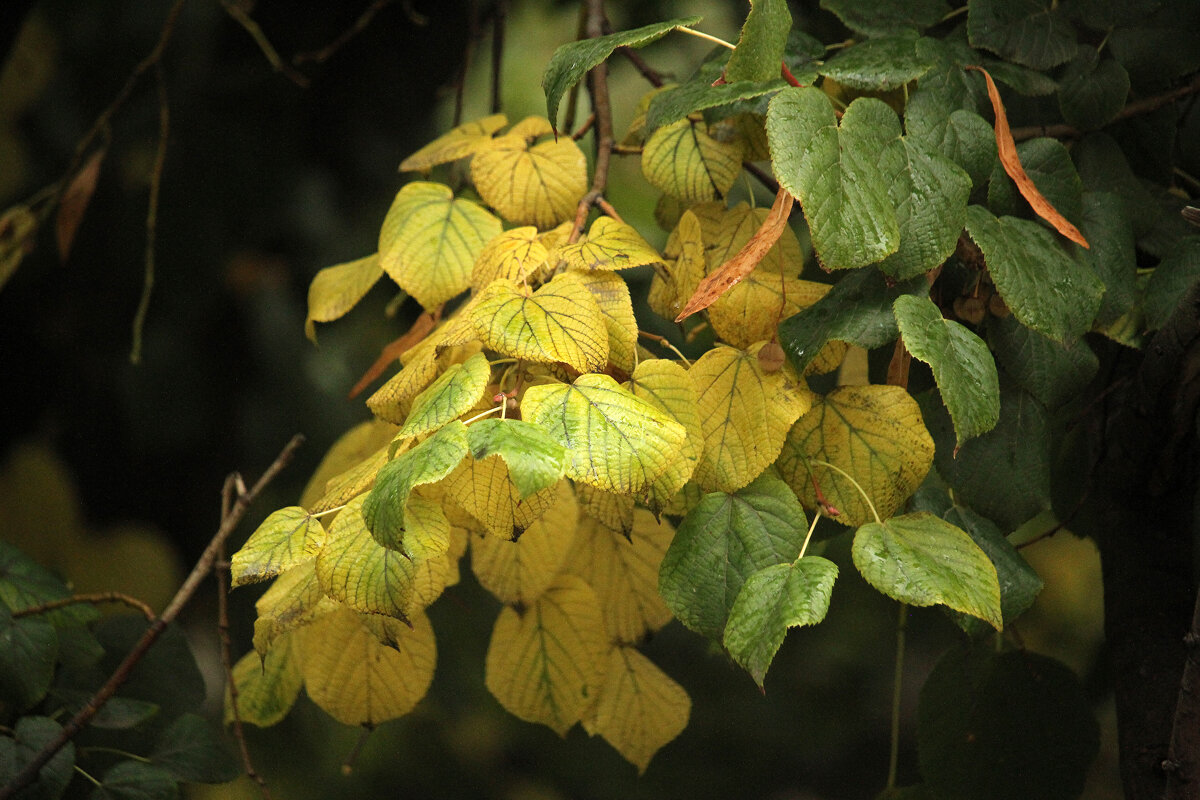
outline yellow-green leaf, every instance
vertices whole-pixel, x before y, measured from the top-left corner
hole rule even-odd
[[[409,294],[429,311],[469,288],[473,266],[485,244],[502,231],[501,221],[477,204],[465,199],[455,199],[450,188],[439,183],[415,182],[403,187],[397,195],[381,227],[378,252],[382,268]]]
[[[470,411],[483,397],[491,375],[491,368],[484,353],[476,353],[461,364],[453,364],[437,379],[415,398],[405,423],[395,436],[399,438],[407,438],[432,431]]]
[[[329,488],[336,485],[340,476],[370,460],[383,448],[386,454],[386,447],[395,435],[396,427],[392,424],[374,418],[354,426],[341,435],[324,455],[305,487],[298,505],[311,509],[325,495]],[[328,507],[342,504],[338,502]]]
[[[580,279],[592,294],[601,313],[608,335],[608,361],[622,370],[629,371],[634,368],[637,343],[637,325],[628,286],[622,278],[611,272],[572,272]]]
[[[600,216],[593,222],[585,241],[560,247],[555,255],[567,262],[569,266],[584,270],[618,270],[662,262],[662,256],[641,237],[634,228],[627,224],[606,216]]]
[[[315,514],[335,509],[367,490],[373,483],[380,469],[388,462],[391,446],[389,442],[355,465],[327,481],[324,494],[311,504],[310,512]]]
[[[741,170],[743,147],[741,141],[725,142],[710,137],[703,122],[686,119],[658,128],[646,142],[641,161],[643,175],[654,187],[667,194],[685,201],[697,203],[724,196],[732,186]]]
[[[233,667],[232,674],[238,697],[238,716],[242,722],[262,727],[275,725],[285,717],[295,702],[303,683],[298,661],[293,652],[291,635],[279,639],[262,658],[256,651],[245,654]],[[230,692],[227,688],[225,696],[225,723],[230,724],[234,719]]]
[[[675,253],[676,259],[666,262],[655,271],[648,294],[648,304],[658,315],[674,320],[707,273],[707,262],[701,221],[692,210],[685,210],[667,243],[667,253]]]
[[[545,513],[553,502],[555,495],[553,488],[543,489],[523,498],[510,476],[509,469],[503,457],[497,453],[479,460],[467,457],[444,482],[447,498],[464,510],[492,535],[504,539],[516,538]]]
[[[601,736],[642,773],[657,751],[680,734],[686,726],[690,715],[691,700],[683,688],[633,647],[619,646],[610,649],[599,694],[583,722],[589,733]]]
[[[367,406],[376,417],[398,425],[403,424],[408,414],[413,398],[427,387],[438,374],[437,355],[433,340],[427,339],[411,351],[411,357],[405,361],[404,366],[366,401]]]
[[[543,229],[551,227],[573,217],[578,203],[588,189],[586,158],[575,142],[567,137],[530,146],[525,136],[510,134],[495,138],[490,148],[474,157],[471,164],[472,180],[481,198],[509,222],[520,225],[531,224]]]
[[[544,266],[550,253],[540,239],[537,228],[532,226],[524,226],[505,231],[488,242],[476,261],[472,272],[471,285],[476,291],[481,291],[494,281],[503,280],[524,283]]]
[[[301,507],[295,506],[274,511],[251,535],[245,545],[231,557],[232,586],[236,587],[270,579],[289,569],[313,558],[325,542],[326,532],[321,522]]]
[[[596,593],[577,576],[560,575],[533,604],[521,611],[508,607],[502,609],[494,627],[485,662],[485,684],[503,707],[520,719],[545,724],[563,736],[579,720],[599,690],[607,645],[607,639]]]
[[[377,253],[360,259],[326,268],[319,271],[309,286],[307,301],[307,315],[305,323],[305,335],[315,343],[316,339],[315,323],[333,321],[344,315],[365,296],[383,274]]]
[[[374,726],[408,713],[425,695],[431,683],[436,663],[436,645],[432,628],[424,613],[416,613],[411,620],[411,628],[395,620],[384,621],[394,646],[385,646],[365,624],[362,616],[349,608],[326,616],[305,630],[299,643],[301,669],[309,697],[320,707],[343,724]]]
[[[663,359],[651,359],[640,362],[626,385],[631,393],[655,406],[684,427],[687,435],[667,469],[651,482],[645,502],[652,511],[659,514],[692,477],[699,460],[704,439],[698,407],[698,397],[691,377],[679,364]]]
[[[493,134],[507,124],[507,118],[502,114],[495,114],[460,125],[426,145],[400,163],[399,171],[426,171],[435,166],[470,156],[490,146]]]
[[[839,470],[849,474],[862,488],[883,520],[897,511],[923,481],[931,465],[935,448],[916,402],[901,386],[842,386],[821,399],[793,426],[778,462],[779,471],[808,510],[817,508],[814,478],[828,504],[840,511],[836,519],[849,526],[858,526],[876,519],[858,489]],[[814,462],[832,463],[837,470]]]
[[[718,345],[703,355],[688,371],[699,399],[698,405],[704,445],[693,479],[707,491],[733,492],[749,484],[779,455],[790,427],[811,405],[811,392],[791,380],[785,371],[766,373],[759,361],[756,349],[745,351]]]
[[[256,603],[257,618],[254,628],[254,646],[260,656],[265,657],[277,639],[288,632],[302,627],[338,607],[337,603],[325,596],[317,579],[314,559],[280,575]]]
[[[684,444],[687,429],[657,407],[622,388],[608,375],[588,374],[580,376],[572,385],[557,384],[533,386],[526,390],[522,402],[522,418],[543,426],[567,449],[567,476],[602,489],[629,494],[640,492],[667,469]]]

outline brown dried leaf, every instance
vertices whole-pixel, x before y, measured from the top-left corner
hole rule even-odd
[[[69,255],[76,234],[97,185],[101,165],[107,150],[103,148],[93,153],[71,180],[61,199],[56,220],[56,241],[61,260],[65,262]]]

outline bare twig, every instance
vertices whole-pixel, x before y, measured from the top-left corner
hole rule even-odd
[[[392,4],[395,0],[374,0],[368,8],[357,18],[355,22],[327,45],[319,50],[302,52],[294,55],[292,61],[293,66],[299,66],[305,63],[314,63],[321,64],[328,60],[352,39],[366,29],[380,11]]]
[[[112,591],[105,592],[80,594],[11,612],[14,618],[37,615],[73,605],[84,604],[118,603],[123,604],[140,612],[151,622],[155,617],[153,609],[145,602],[120,592]]]
[[[286,466],[305,439],[298,434],[292,439],[249,491],[239,493],[236,500],[191,572],[164,611],[155,619],[105,683],[75,716],[63,725],[62,731],[39,751],[13,779],[0,790],[0,800],[6,800],[34,782],[42,768],[70,741],[81,731],[125,682],[149,649],[158,639],[195,593],[203,580],[211,570],[221,548],[227,538],[237,526],[256,497]]]
[[[665,81],[662,75],[647,64],[643,58],[633,49],[627,46],[622,46],[616,49],[620,54],[624,56],[653,87],[658,88],[662,87]]]
[[[777,195],[780,189],[780,184],[768,172],[752,162],[743,162],[743,168],[757,179],[768,189],[773,193]]]
[[[1190,83],[1161,94],[1145,98],[1129,103],[1116,114],[1109,124],[1132,117],[1150,113],[1177,100],[1190,95],[1200,93],[1200,75],[1196,75]],[[1082,137],[1085,133],[1067,124],[1039,125],[1016,128],[1011,131],[1014,140],[1020,141],[1038,137],[1046,137],[1064,139],[1073,139]]]
[[[157,221],[162,176],[164,168],[170,128],[170,113],[166,82],[161,63],[156,63],[154,67],[159,105],[159,137],[154,164],[150,177],[150,188],[145,228],[146,240],[145,246],[143,287],[132,325],[132,342],[130,354],[130,363],[139,364],[141,360],[144,327],[155,279],[155,252]]]
[[[467,37],[464,50],[455,84],[455,105],[452,123],[452,128],[461,125],[464,105],[466,79],[469,72],[473,52],[479,33],[479,23],[478,0],[468,0],[467,31]]]
[[[353,772],[358,759],[366,742],[373,730],[372,728],[365,728],[360,734],[354,745],[343,762],[341,769],[343,776],[350,776]]]
[[[571,134],[571,139],[578,142],[594,125],[596,117],[594,113],[589,115],[582,125]]]
[[[260,27],[237,0],[221,0],[222,5],[229,16],[239,23],[253,39],[273,69],[286,77],[298,86],[306,89],[310,84],[309,78],[285,63]]]
[[[505,37],[507,9],[507,0],[497,0],[492,15],[491,82],[491,113],[496,114],[500,112],[502,107],[502,72],[503,52]]]

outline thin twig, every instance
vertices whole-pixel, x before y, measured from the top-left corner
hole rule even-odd
[[[343,776],[350,776],[353,772],[358,759],[366,742],[373,730],[372,728],[365,728],[361,733],[359,737],[343,762],[341,769]]]
[[[656,88],[662,87],[665,83],[663,76],[651,67],[648,64],[637,51],[627,46],[622,46],[616,49],[620,54],[624,56],[651,85]]]
[[[589,115],[582,125],[573,133],[571,135],[571,140],[578,141],[593,127],[596,118],[594,113]]]
[[[266,59],[275,71],[283,75],[302,88],[307,88],[310,84],[308,77],[299,72],[283,61],[276,50],[260,27],[247,12],[237,0],[221,0],[222,5],[231,18],[240,24],[253,39]]]
[[[151,622],[155,617],[153,609],[146,603],[138,599],[116,591],[80,594],[11,612],[14,618],[38,615],[73,605],[82,604],[120,603],[139,611]]]
[[[491,114],[500,113],[502,106],[502,72],[503,52],[505,37],[507,9],[507,0],[497,0],[492,13],[491,84]]]
[[[899,756],[900,721],[903,679],[903,669],[908,605],[900,602],[896,641],[896,654],[894,667],[888,771],[886,787],[893,790],[896,785]]]
[[[773,193],[777,195],[780,189],[780,184],[769,173],[753,162],[743,162],[743,168],[757,179],[768,189]]]
[[[452,127],[458,127],[462,122],[464,108],[466,79],[470,69],[471,59],[479,34],[479,23],[478,0],[468,0],[467,7],[467,35],[464,49],[454,87],[455,93],[455,102]]]
[[[42,768],[70,741],[81,731],[125,682],[139,662],[189,601],[212,568],[220,549],[227,538],[237,526],[256,497],[286,467],[305,438],[298,434],[292,439],[249,491],[241,492],[191,572],[166,608],[150,625],[106,682],[74,717],[64,724],[60,733],[40,750],[11,781],[0,790],[0,800],[7,800],[36,780]]]
[[[1200,74],[1189,83],[1164,93],[1132,102],[1123,107],[1107,124],[1111,124],[1132,117],[1153,112],[1164,106],[1189,95],[1200,93]],[[1084,132],[1064,123],[1053,125],[1038,125],[1016,128],[1011,131],[1014,141],[1020,141],[1038,137],[1047,137],[1061,139],[1074,139],[1083,137]]]
[[[161,63],[156,63],[154,67],[159,105],[159,137],[154,164],[150,177],[148,206],[145,227],[145,246],[143,287],[132,325],[132,340],[130,358],[132,364],[140,364],[141,360],[144,327],[155,279],[156,264],[155,259],[157,222],[162,176],[164,170],[170,127],[170,113],[166,82]]]
[[[352,39],[366,29],[380,11],[392,4],[395,0],[375,0],[357,19],[354,23],[323,48],[319,50],[302,52],[293,56],[292,62],[295,67],[305,63],[313,63],[322,64],[330,58]]]

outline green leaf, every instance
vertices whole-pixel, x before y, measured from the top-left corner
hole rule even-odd
[[[1042,137],[1023,142],[1017,146],[1017,151],[1024,169],[1037,188],[1065,218],[1077,225],[1082,219],[1082,182],[1064,145],[1056,140]],[[994,213],[1016,213],[1028,207],[1019,195],[1016,187],[1000,165],[993,169],[988,192],[988,204]]]
[[[677,618],[690,629],[719,641],[725,629],[729,614],[746,580],[761,569],[795,561],[805,538],[807,529],[804,512],[792,491],[776,476],[769,472],[736,493],[716,492],[704,495],[699,504],[681,522],[662,562],[659,573],[659,592]]]
[[[1052,411],[1077,396],[1094,376],[1099,368],[1099,360],[1084,338],[1067,347],[1022,325],[1014,318],[1012,316],[990,320],[988,326],[988,340],[995,352],[996,360],[1008,375]]]
[[[896,340],[898,330],[892,308],[895,299],[904,294],[928,295],[928,283],[922,277],[892,285],[878,269],[869,266],[844,275],[824,297],[808,308],[782,322],[779,327],[779,340],[797,370],[802,373],[829,341],[843,341],[869,350]]]
[[[983,252],[990,273],[1001,296],[1019,321],[1065,344],[1088,330],[1099,308],[1104,286],[1089,268],[1074,261],[1053,234],[1038,223],[1012,217],[996,218],[979,205],[968,207],[967,232]]]
[[[1135,88],[1162,90],[1165,82],[1200,70],[1200,9],[1185,0],[1180,2],[1161,3],[1154,13],[1143,14],[1134,25],[1123,25],[1112,32],[1109,41],[1111,51],[1127,70]]]
[[[59,723],[47,717],[35,716],[26,716],[18,719],[11,736],[0,736],[0,785],[6,785],[33,760],[42,749],[60,736],[63,729]],[[69,741],[40,769],[36,781],[28,788],[14,795],[19,800],[59,800],[74,775],[75,747],[73,742]]]
[[[15,546],[0,539],[0,604],[15,612],[69,597],[71,593],[64,583],[49,571],[31,559]],[[59,627],[81,625],[96,619],[100,614],[91,604],[74,604],[37,616]]]
[[[660,513],[691,478],[701,455],[704,439],[695,386],[689,374],[679,364],[662,359],[647,359],[641,361],[633,372],[626,387],[636,396],[652,404],[686,429],[686,438],[668,468],[650,484],[646,505],[656,513]]]
[[[1075,33],[1064,13],[1048,0],[969,0],[967,30],[971,46],[989,50],[1010,60],[1037,69],[1046,69],[1065,62],[1075,55],[1076,39]]]
[[[171,775],[161,767],[132,760],[125,760],[108,769],[104,774],[100,786],[96,787],[90,796],[91,800],[175,800],[179,795],[178,785]]]
[[[1085,256],[1106,288],[1096,319],[1098,325],[1105,326],[1115,322],[1132,308],[1136,298],[1137,265],[1132,221],[1126,213],[1121,197],[1113,192],[1087,192],[1083,193],[1083,215],[1081,229],[1091,246]]]
[[[1071,153],[1084,189],[1089,192],[1112,192],[1120,198],[1124,208],[1123,217],[1132,222],[1134,237],[1141,238],[1151,231],[1159,220],[1160,214],[1153,195],[1133,171],[1120,145],[1107,133],[1093,132],[1072,147]]]
[[[158,736],[156,746],[150,757],[152,763],[163,768],[177,781],[186,782],[219,783],[233,780],[242,770],[233,760],[223,739],[208,720],[194,714],[182,714]]]
[[[541,490],[554,486],[564,474],[566,462],[565,447],[550,437],[544,428],[529,422],[518,420],[483,419],[468,427],[468,447],[476,462],[498,454],[507,464],[510,478],[517,488],[522,500]]]
[[[639,493],[668,468],[682,446],[687,429],[658,408],[621,387],[608,375],[587,374],[579,376],[572,385],[556,384],[533,386],[526,390],[521,403],[523,419],[544,427],[567,451],[566,476],[605,490],[628,494]]]
[[[987,555],[996,568],[1000,588],[1002,617],[1006,625],[1014,621],[1032,606],[1043,586],[1043,581],[994,523],[964,507],[955,505],[940,516],[948,522],[964,530]],[[965,630],[976,635],[981,635],[990,630],[975,618],[964,616],[957,621]]]
[[[936,24],[951,10],[945,0],[821,0],[820,7],[833,13],[849,28],[869,36],[887,35],[913,29],[923,30]]]
[[[321,522],[302,507],[292,506],[275,511],[253,532],[243,547],[233,554],[231,561],[232,586],[236,587],[271,579],[291,568],[314,558],[326,540],[326,532]]]
[[[491,369],[485,354],[476,353],[462,363],[452,365],[436,380],[414,399],[405,423],[396,434],[396,439],[414,436],[435,430],[471,410],[483,397],[491,375]]]
[[[999,419],[1000,407],[999,383],[994,360],[986,344],[962,324],[944,318],[939,308],[929,299],[903,295],[894,303],[894,312],[906,347],[914,357],[930,365],[938,388],[954,423],[957,446],[991,429]]]
[[[198,710],[206,696],[205,682],[185,634],[174,622],[158,638],[120,689],[119,695],[158,704],[163,717],[171,717],[184,712]],[[122,615],[103,619],[95,625],[95,633],[104,650],[104,656],[91,673],[95,682],[83,688],[97,689],[118,667],[127,653],[131,652],[146,630],[148,622],[141,616]]]
[[[727,81],[761,81],[779,77],[784,50],[793,21],[786,0],[751,0],[751,8],[743,25],[739,40],[734,51],[730,56],[725,71]]]
[[[1082,130],[1101,128],[1113,119],[1124,105],[1130,89],[1129,75],[1121,64],[1114,59],[1102,59],[1095,47],[1081,44],[1075,57],[1060,79],[1058,95],[1060,109],[1066,122]]]
[[[379,544],[409,554],[404,541],[407,509],[413,488],[420,485],[434,483],[448,476],[467,454],[469,448],[467,427],[456,419],[441,428],[426,440],[386,464],[378,473],[375,484],[362,506],[363,517],[372,535]]]
[[[724,197],[733,185],[741,171],[744,144],[737,140],[724,141],[714,138],[703,123],[688,118],[659,128],[650,135],[643,149],[641,160],[642,173],[650,184],[666,194],[692,204]]]
[[[1144,304],[1145,324],[1148,329],[1157,330],[1165,325],[1187,291],[1200,275],[1200,236],[1192,236],[1181,240],[1159,263],[1152,274],[1146,289]]]
[[[919,38],[913,35],[890,35],[858,42],[839,51],[819,69],[821,74],[853,89],[881,92],[893,90],[921,77],[935,65],[928,49],[918,46]]]
[[[283,719],[295,703],[303,682],[298,663],[293,655],[292,642],[294,638],[290,636],[278,639],[262,658],[257,652],[246,653],[233,667],[233,681],[238,690],[238,711],[242,722],[262,727],[272,726]],[[231,696],[227,689],[225,699],[225,723],[232,723]]]
[[[838,571],[837,566],[824,558],[809,556],[792,563],[777,564],[757,571],[745,581],[730,611],[723,641],[731,656],[751,674],[757,684],[762,688],[765,675],[789,628],[817,624],[827,615],[832,590]]]
[[[1088,770],[1099,748],[1100,731],[1078,679],[1068,668],[1054,659],[1024,650],[997,654],[988,646],[958,646],[948,651],[938,662],[922,687],[918,711],[917,741],[921,773],[938,797],[953,797],[965,800],[1072,800],[1083,793]]]
[[[657,40],[675,28],[694,25],[703,18],[697,16],[678,18],[604,36],[576,41],[560,46],[552,56],[541,83],[547,99],[547,118],[556,124],[559,105],[562,98],[589,70],[606,60],[619,47],[640,48]]]
[[[891,518],[881,523],[869,523],[860,527],[855,535],[852,550],[853,562],[868,583],[893,599],[915,606],[945,605],[953,609],[983,619],[999,631],[1003,626],[1000,589],[996,569],[987,555],[963,530],[928,512],[917,512]]]
[[[894,113],[883,102],[866,97],[851,103],[838,127],[829,98],[822,91],[811,88],[790,88],[779,93],[770,103],[766,124],[775,173],[782,186],[798,198],[803,206],[816,255],[826,269],[849,269],[878,261],[899,248],[900,233],[894,209],[887,193],[887,184],[876,163],[880,144],[900,135],[899,125]]]
[[[987,70],[996,82],[1006,85],[1023,95],[1035,97],[1046,96],[1056,93],[1059,87],[1057,82],[1041,72],[1006,61],[988,58],[977,59]]]
[[[0,698],[7,707],[17,711],[28,709],[45,696],[54,677],[54,671],[58,650],[58,635],[52,623],[38,617],[25,617],[14,619],[6,608],[0,607]]]
[[[947,115],[944,109],[936,106],[936,94],[919,92],[913,94],[905,110],[905,123],[908,137],[927,149],[941,154],[958,164],[969,176],[974,187],[982,186],[990,177],[997,161],[997,147],[992,126],[977,113],[962,109],[953,110]]]
[[[665,125],[673,123],[696,111],[723,106],[739,100],[761,97],[785,88],[788,84],[778,77],[761,81],[741,80],[713,86],[706,74],[703,79],[690,81],[679,86],[656,94],[647,111],[645,121],[645,131],[650,133]]]

